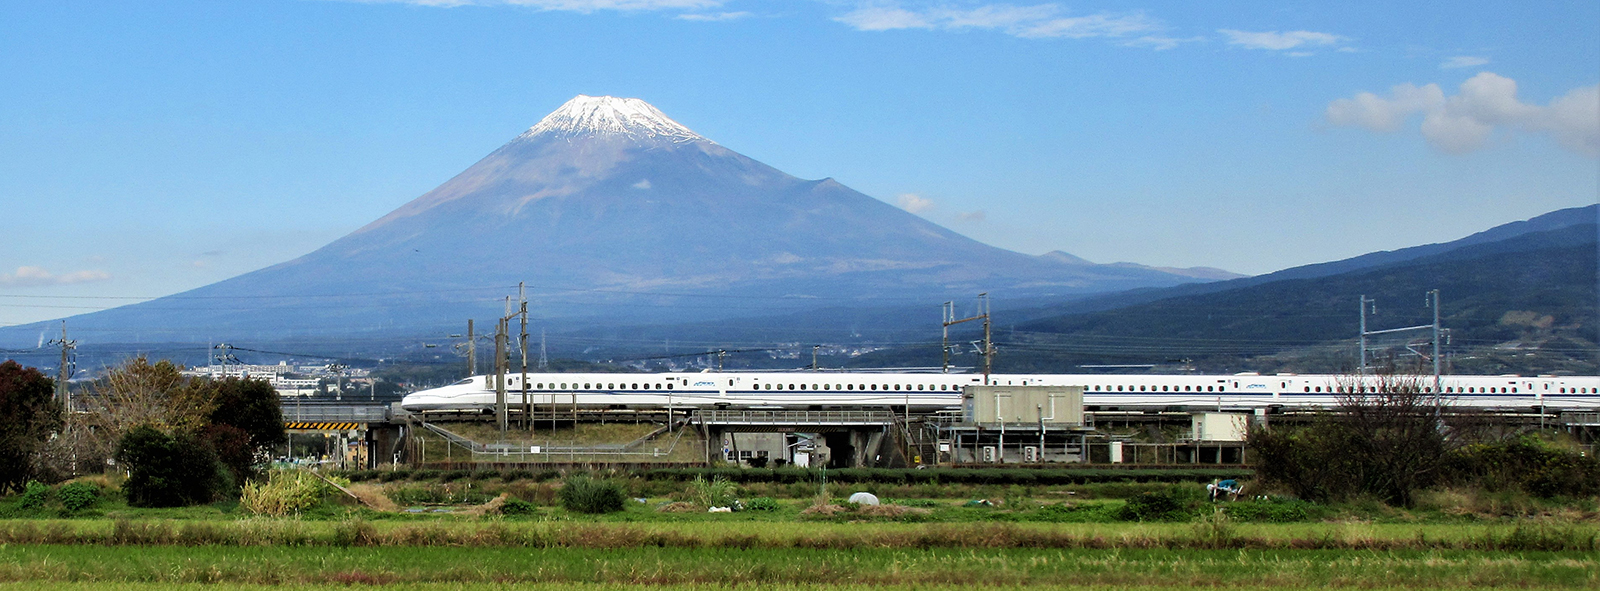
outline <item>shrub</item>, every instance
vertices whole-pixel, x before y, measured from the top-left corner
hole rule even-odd
[[[28,481],[23,492],[17,504],[18,508],[27,509],[36,509],[41,508],[49,501],[52,491],[51,487],[35,481]]]
[[[503,503],[499,509],[500,514],[511,516],[530,515],[536,513],[537,509],[536,505],[520,499],[514,498],[509,498]]]
[[[1276,497],[1266,499],[1234,502],[1223,506],[1227,516],[1235,520],[1243,521],[1285,523],[1305,521],[1311,518],[1316,505],[1301,500]]]
[[[1178,491],[1169,489],[1168,491],[1148,492],[1129,498],[1121,509],[1119,517],[1124,520],[1135,521],[1170,521],[1188,518],[1190,511],[1189,504]]]
[[[734,500],[737,488],[726,476],[718,475],[710,480],[698,475],[690,484],[688,494],[692,501],[704,508],[730,506]]]
[[[239,506],[242,510],[259,515],[282,516],[299,513],[315,505],[322,497],[326,486],[312,474],[299,470],[275,470],[270,473],[265,481],[257,481],[246,485],[241,491]]]
[[[567,479],[559,492],[559,496],[562,506],[570,511],[594,514],[614,512],[624,510],[625,496],[621,486],[612,481],[595,479],[585,476],[574,476]]]
[[[1452,453],[1446,461],[1447,476],[1458,484],[1479,486],[1487,490],[1519,489],[1540,498],[1565,497],[1586,497],[1600,493],[1600,459],[1547,445],[1533,436],[1525,436],[1517,439],[1470,446]]]
[[[119,442],[115,458],[128,468],[130,476],[122,485],[129,504],[136,507],[165,507],[198,504],[212,501],[224,480],[221,474],[225,470],[217,459],[213,449],[203,441],[187,434],[170,436],[148,425],[143,425],[130,430]]]
[[[68,483],[62,486],[56,494],[64,510],[74,513],[91,508],[99,502],[100,488],[94,483],[79,481]]]
[[[744,509],[750,511],[775,511],[780,509],[779,503],[774,499],[770,497],[756,497],[748,500],[744,504]]]

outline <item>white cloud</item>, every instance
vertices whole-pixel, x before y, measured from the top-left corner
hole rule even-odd
[[[965,212],[958,214],[957,217],[958,221],[973,223],[981,223],[986,221],[986,212],[983,210],[974,210],[976,211]]]
[[[1221,29],[1217,31],[1228,38],[1228,43],[1250,49],[1280,51],[1292,49],[1337,45],[1345,41],[1345,37],[1327,33],[1307,31],[1281,31],[1253,32],[1229,29]]]
[[[650,189],[652,186],[651,182],[646,178],[631,185],[631,187],[636,189],[645,190]]]
[[[736,12],[704,13],[682,14],[675,17],[682,20],[710,22],[735,20],[748,17],[753,16],[753,13],[742,11]]]
[[[1068,15],[1060,5],[1052,3],[1035,5],[990,4],[969,8],[938,7],[916,10],[894,5],[879,5],[863,6],[834,19],[861,31],[881,31],[902,29],[977,30],[997,30],[1020,38],[1128,38],[1143,33],[1153,33],[1166,29],[1162,24],[1140,13],[1117,14],[1105,13],[1077,16]],[[1128,44],[1165,49],[1176,45],[1180,40],[1154,36],[1141,36]]]
[[[1550,134],[1563,148],[1587,155],[1600,155],[1600,85],[1576,88],[1542,106],[1524,103],[1517,98],[1517,86],[1514,80],[1484,71],[1462,83],[1456,95],[1447,97],[1436,83],[1419,87],[1407,83],[1392,87],[1388,97],[1362,92],[1353,97],[1331,101],[1326,110],[1326,118],[1332,125],[1360,127],[1379,132],[1397,132],[1410,117],[1421,115],[1420,132],[1433,147],[1447,153],[1466,153],[1483,147],[1498,129]]]
[[[935,207],[935,203],[931,200],[913,193],[906,193],[898,196],[897,202],[900,207],[908,212],[915,214],[919,214]]]
[[[92,270],[77,271],[61,275],[56,275],[43,268],[35,266],[21,266],[12,274],[0,274],[0,285],[21,286],[38,286],[72,284],[110,279],[110,275],[104,271]]]
[[[864,7],[833,19],[862,31],[878,31],[919,28],[932,28],[933,24],[922,15],[904,9],[889,7]]]
[[[723,0],[344,0],[365,3],[392,3],[436,7],[482,6],[517,6],[549,11],[565,11],[585,13],[608,10],[619,11],[692,10],[702,10],[723,5]]]
[[[1488,64],[1490,60],[1482,57],[1466,56],[1454,56],[1447,59],[1438,66],[1443,69],[1469,68]]]

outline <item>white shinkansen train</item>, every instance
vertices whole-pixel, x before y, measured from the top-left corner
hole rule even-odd
[[[963,387],[985,382],[981,374],[814,371],[764,372],[707,372],[695,373],[623,374],[619,373],[527,373],[526,391],[520,373],[506,375],[507,403],[520,406],[526,393],[532,404],[601,409],[708,408],[767,410],[789,409],[800,410],[898,408],[925,411],[960,409]],[[1092,410],[1126,410],[1183,407],[1210,408],[1298,408],[1337,406],[1340,387],[1362,387],[1347,375],[1105,375],[997,374],[989,376],[990,385],[1083,386],[1086,407]],[[1600,377],[1443,376],[1440,386],[1442,398],[1450,405],[1480,409],[1570,411],[1600,411]],[[494,408],[496,395],[488,376],[477,376],[443,387],[406,395],[400,405],[410,412],[449,411],[486,411]],[[1425,392],[1433,393],[1432,376],[1418,377]]]

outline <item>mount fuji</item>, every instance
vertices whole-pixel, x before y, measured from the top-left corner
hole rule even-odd
[[[1058,297],[1215,279],[1178,269],[1093,264],[1062,253],[1036,257],[980,243],[830,180],[801,180],[703,138],[640,99],[578,96],[452,179],[388,214],[306,256],[179,294],[68,319],[75,333],[100,342],[203,342],[209,339],[264,340],[358,335],[424,335],[458,330],[466,318],[488,319],[501,316],[504,297],[526,282],[532,315],[553,324],[658,324],[771,314],[862,303],[936,306],[940,302],[987,292],[1002,297]],[[31,342],[41,325],[8,328],[6,342]]]

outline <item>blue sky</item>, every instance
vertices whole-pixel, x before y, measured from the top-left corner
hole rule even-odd
[[[302,255],[382,215],[448,179],[578,93],[642,97],[703,136],[804,179],[829,177],[978,239],[1033,255],[1059,249],[1099,262],[1218,267],[1250,274],[1456,237],[1508,221],[1595,202],[1600,191],[1600,3],[989,2],[685,0],[50,2],[0,1],[0,193],[8,229],[0,235],[0,325],[53,318],[192,288]]]

